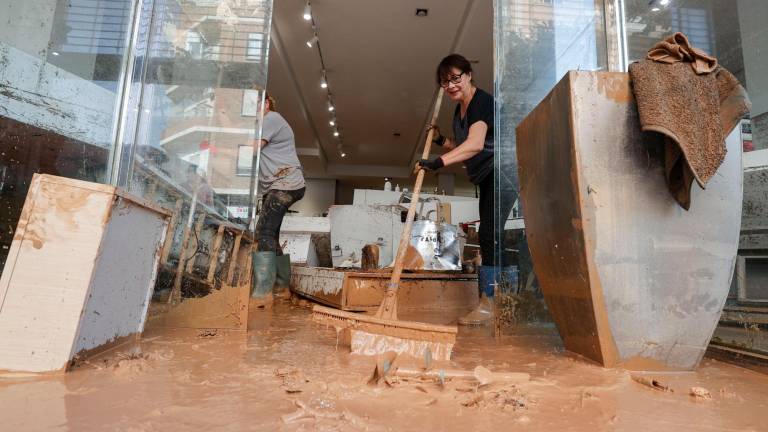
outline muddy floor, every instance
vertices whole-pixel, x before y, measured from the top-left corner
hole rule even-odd
[[[373,431],[430,430],[463,431],[511,429],[577,431],[763,431],[768,430],[768,376],[706,358],[695,373],[632,374],[618,370],[606,370],[564,351],[553,328],[521,327],[507,330],[499,342],[493,339],[488,329],[461,330],[450,369],[472,370],[479,364],[495,372],[527,372],[531,378],[528,382],[493,381],[481,386],[475,380],[389,377],[374,384],[369,384],[375,361],[336,348],[336,331],[311,323],[308,310],[283,301],[251,318],[254,328],[247,333],[179,330],[149,331],[138,345],[83,364],[64,376],[38,377],[24,374],[0,373],[0,416],[3,430],[108,430],[131,431],[205,430],[369,430]]]

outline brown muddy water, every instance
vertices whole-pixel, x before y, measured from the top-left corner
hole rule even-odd
[[[336,331],[312,323],[309,310],[280,301],[270,310],[257,311],[251,318],[251,330],[245,333],[204,330],[149,331],[138,344],[82,364],[66,375],[44,376],[16,373],[0,373],[0,429],[9,431],[38,430],[84,431],[89,430],[145,431],[190,430],[378,431],[427,430],[462,431],[522,429],[536,431],[763,431],[768,430],[768,376],[706,358],[695,373],[632,374],[621,370],[607,370],[564,351],[554,328],[520,327],[506,330],[500,340],[494,340],[490,329],[461,329],[451,365],[431,365],[433,371],[445,367],[470,371],[480,364],[494,372],[525,372],[532,376],[529,382],[516,383],[494,382],[481,386],[471,380],[453,379],[388,377],[377,384],[367,384],[375,366],[375,359],[350,355],[345,347],[336,347]],[[668,391],[650,388],[653,381]],[[702,396],[690,395],[692,387]]]

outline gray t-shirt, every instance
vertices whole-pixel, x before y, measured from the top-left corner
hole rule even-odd
[[[262,147],[259,171],[260,195],[270,190],[295,190],[303,188],[305,184],[301,165],[296,152],[294,134],[290,126],[284,118],[277,112],[270,111],[264,116],[261,139],[267,141],[266,145]]]

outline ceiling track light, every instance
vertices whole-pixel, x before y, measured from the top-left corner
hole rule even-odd
[[[336,125],[335,120],[334,121],[333,119],[329,121],[329,125],[331,126],[335,126]]]
[[[326,89],[328,86],[328,84],[325,78],[322,78],[321,80],[320,87],[324,89]]]
[[[334,131],[333,135],[335,136],[333,137],[339,137],[340,133],[338,131]]]
[[[344,158],[346,157],[346,153],[343,151],[341,151],[340,155],[343,159]]]
[[[307,2],[306,6],[305,6],[303,14],[303,18],[305,21],[309,21],[312,19],[310,2]]]
[[[328,105],[328,110],[329,112],[333,112],[335,108],[334,107],[332,103],[330,101]]]
[[[316,35],[314,35],[311,39],[307,40],[305,44],[306,44],[308,48],[312,48],[319,40],[318,36]]]

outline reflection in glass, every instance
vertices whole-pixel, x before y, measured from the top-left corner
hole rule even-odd
[[[515,128],[567,71],[572,69],[591,70],[605,69],[607,61],[605,52],[604,5],[602,0],[565,0],[551,1],[529,0],[500,0],[495,3],[495,27],[496,67],[495,80],[496,116],[495,169],[496,199],[500,209],[512,208],[509,219],[496,228],[497,242],[501,256],[506,256],[503,265],[517,265],[519,270],[519,286],[525,286],[532,269],[522,222],[523,209],[517,203],[518,191]],[[503,290],[516,292],[519,288],[517,284],[503,286]]]
[[[119,96],[119,86],[134,2],[130,0],[0,0],[0,15],[3,23],[0,27],[0,270],[3,267],[32,175],[38,172],[97,182],[107,182]]]
[[[735,75],[746,87],[753,104],[751,115],[742,125],[745,151],[768,149],[768,81],[764,78],[767,65],[760,52],[768,43],[768,35],[765,30],[765,23],[768,18],[768,3],[752,0],[725,1],[721,0],[683,0],[671,1],[663,5],[640,0],[626,0],[627,40],[630,61],[635,61],[645,57],[647,50],[660,40],[678,31],[685,33],[693,45],[716,57],[719,63]]]
[[[266,84],[271,8],[272,0],[200,0],[196,1],[154,0],[151,10],[145,12],[140,24],[139,50],[147,53],[136,61],[125,129],[129,132],[124,141],[122,183],[132,192],[174,211],[171,241],[163,250],[156,295],[173,285],[175,296],[180,288],[184,297],[206,294],[211,287],[233,281],[232,272],[242,270],[239,265],[228,266],[236,254],[246,252],[245,239],[235,241],[247,228],[251,210],[253,155],[252,145],[258,133],[259,106]],[[196,281],[202,281],[199,288],[192,287]],[[179,288],[182,273],[185,286]]]

